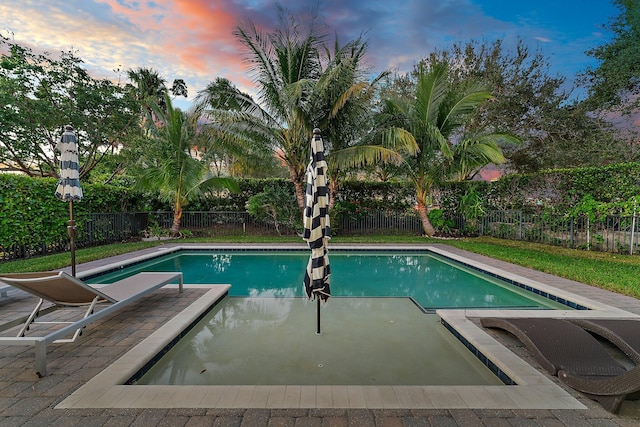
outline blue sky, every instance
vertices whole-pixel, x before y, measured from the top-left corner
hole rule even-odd
[[[277,25],[277,2],[266,0],[14,0],[2,0],[0,4],[0,33],[37,50],[53,53],[73,49],[95,76],[117,79],[116,69],[153,67],[170,83],[175,77],[186,80],[191,97],[217,77],[227,77],[242,90],[254,92],[249,74],[232,31],[243,20],[249,19],[267,31]],[[576,73],[595,63],[584,52],[606,42],[610,36],[601,26],[619,12],[608,0],[371,0],[280,0],[279,4],[291,11],[316,7],[331,33],[337,33],[342,43],[365,33],[370,45],[368,63],[377,72],[387,68],[400,72],[409,71],[415,63],[435,49],[445,50],[454,42],[503,40],[506,47],[512,47],[519,37],[533,50],[540,49],[552,65],[551,73],[564,75],[571,82]]]

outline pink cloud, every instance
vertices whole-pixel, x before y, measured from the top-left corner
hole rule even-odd
[[[168,68],[176,70],[177,75],[163,76],[169,79],[183,77],[180,72],[197,75],[200,80],[208,82],[220,76],[228,78],[237,85],[239,80],[243,86],[252,85],[249,79],[244,75],[246,71],[238,43],[232,33],[242,15],[242,11],[234,9],[233,3],[222,0],[159,0],[152,2],[124,2],[116,0],[103,0],[117,17],[125,20],[143,34],[146,39],[145,44],[149,54],[166,63]]]

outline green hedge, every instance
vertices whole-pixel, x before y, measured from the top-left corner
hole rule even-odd
[[[441,209],[450,216],[458,213],[460,199],[471,187],[480,197],[486,210],[525,209],[546,209],[559,212],[569,212],[586,197],[592,197],[596,202],[609,203],[624,201],[640,194],[640,163],[628,163],[601,167],[555,170],[529,175],[508,175],[495,182],[475,182],[453,183],[440,192]],[[16,244],[54,243],[65,237],[69,203],[62,202],[54,196],[56,179],[32,178],[19,175],[0,174],[0,246],[6,247]],[[371,210],[408,211],[415,205],[414,188],[407,182],[375,182],[347,181],[341,184],[332,216],[338,219],[339,215],[356,215]],[[74,214],[79,220],[89,212],[115,212],[172,211],[172,206],[158,201],[157,195],[138,192],[126,188],[83,183],[84,200],[74,203]],[[238,179],[241,191],[235,194],[211,194],[190,203],[186,208],[191,211],[246,211],[249,198],[264,191],[267,186],[285,186],[287,191],[294,192],[293,183],[284,179]]]
[[[450,184],[442,191],[441,198],[442,208],[449,213],[457,213],[459,198],[472,187],[481,196],[485,210],[519,210],[530,211],[542,209],[559,213],[571,212],[584,198],[591,198],[598,202],[612,204],[627,201],[640,194],[640,163],[626,163],[599,167],[551,170],[533,174],[523,175],[519,174],[507,175],[494,182],[467,182]]]
[[[66,227],[69,217],[69,203],[63,202],[54,196],[57,180],[46,178],[32,178],[20,175],[0,174],[0,247],[9,247],[15,244],[24,245],[53,244],[66,238]],[[74,203],[74,215],[78,222],[88,213],[159,211],[171,211],[173,206],[159,201],[155,195],[133,191],[127,188],[83,183],[84,200]],[[368,210],[386,209],[401,210],[409,208],[413,205],[412,188],[402,183],[374,183],[350,181],[344,183],[338,197],[338,205],[343,202],[343,207],[353,204]],[[229,194],[221,192],[205,195],[186,206],[188,211],[223,211],[244,212],[251,197],[262,192],[269,186],[285,186],[287,191],[294,193],[294,185],[287,179],[238,179],[241,192]],[[341,211],[339,207],[334,211],[338,216]],[[350,209],[341,209],[344,213]]]
[[[24,245],[31,245],[43,243],[50,244],[57,242],[66,235],[66,228],[69,218],[69,203],[61,201],[55,196],[57,181],[51,178],[30,178],[22,175],[0,174],[0,246],[7,247],[17,244]],[[121,187],[112,187],[94,184],[85,184],[83,187],[84,199],[73,204],[74,210],[74,217],[78,219],[91,212],[113,212],[142,210],[143,195]]]

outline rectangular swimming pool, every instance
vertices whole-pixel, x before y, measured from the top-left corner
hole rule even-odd
[[[350,251],[334,250],[330,252],[332,297],[410,297],[426,311],[444,308],[501,308],[524,309],[564,309],[568,307],[558,302],[429,252],[407,251]],[[270,297],[300,297],[304,295],[302,285],[304,272],[309,256],[309,251],[201,250],[181,250],[176,252],[86,279],[90,284],[108,283],[144,271],[183,271],[185,284],[231,284],[230,295],[235,296],[259,298]]]

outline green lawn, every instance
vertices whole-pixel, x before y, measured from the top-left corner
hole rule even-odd
[[[419,244],[442,243],[555,275],[635,297],[640,299],[640,256],[634,256],[566,249],[559,247],[523,242],[489,238],[482,238],[447,240],[426,239],[422,237],[392,236],[377,236],[343,237],[338,236],[331,239],[332,243],[402,243]],[[23,260],[0,263],[0,273],[37,271],[57,269],[69,266],[70,258],[68,253],[53,255]],[[135,243],[122,243],[76,250],[77,264],[133,251],[162,244],[151,242],[137,242]],[[179,242],[218,243],[304,243],[299,237],[228,236],[226,237],[199,239],[184,239]]]

